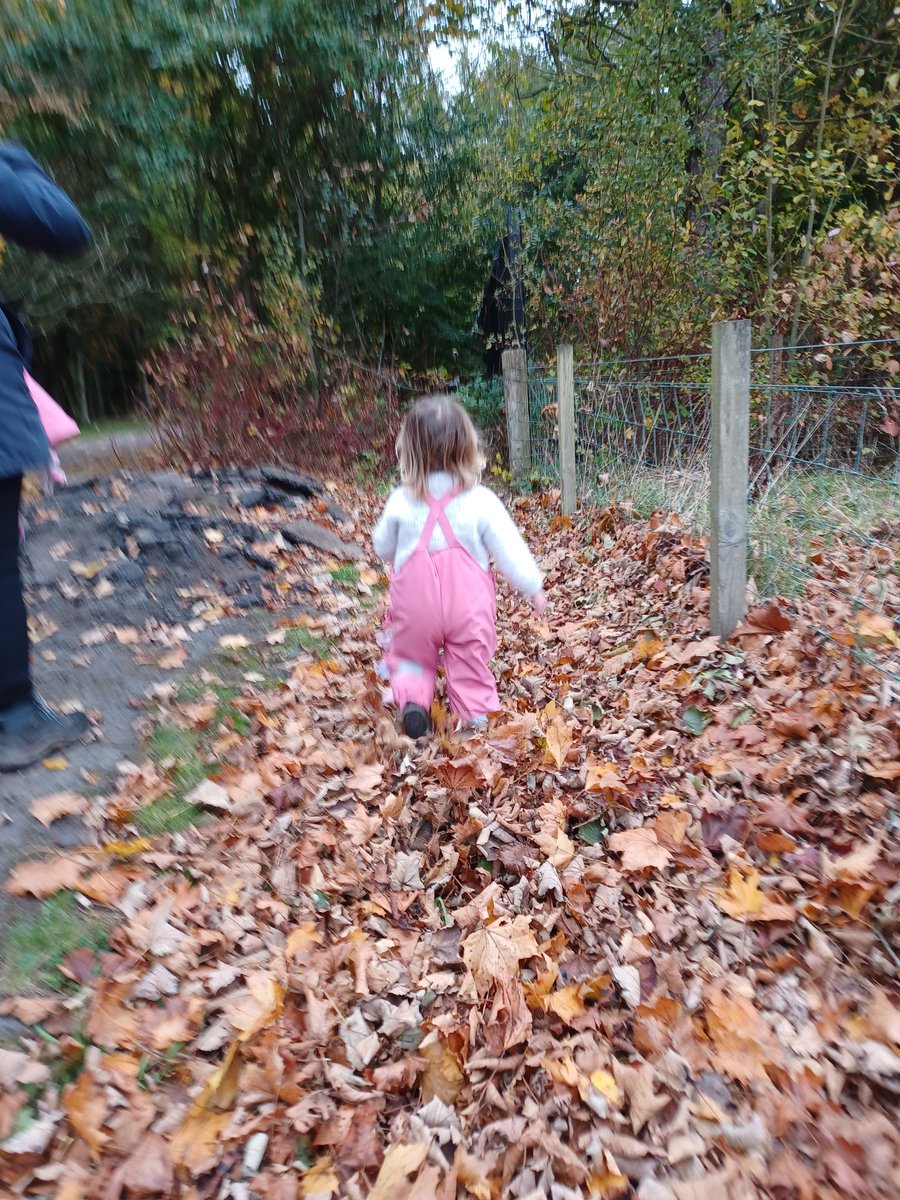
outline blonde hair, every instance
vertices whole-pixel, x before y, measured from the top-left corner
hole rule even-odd
[[[478,484],[484,465],[478,433],[472,421],[459,403],[448,395],[434,395],[418,400],[407,414],[402,425],[397,445],[402,483],[417,500],[426,500],[428,495],[427,478],[430,473],[442,471],[450,474],[459,488],[466,491]]]

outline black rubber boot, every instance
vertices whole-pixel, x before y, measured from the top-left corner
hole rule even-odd
[[[402,715],[402,725],[404,733],[413,740],[419,740],[425,737],[431,730],[431,723],[430,716],[426,709],[417,704],[409,703],[404,707]]]
[[[23,770],[41,761],[51,755],[85,738],[90,729],[90,722],[84,713],[78,712],[68,715],[58,714],[36,696],[23,720],[18,712],[14,721],[10,718],[6,723],[0,714],[0,773]]]

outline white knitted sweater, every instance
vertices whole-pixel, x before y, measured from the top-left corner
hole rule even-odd
[[[487,569],[491,561],[511,586],[523,595],[532,596],[542,588],[542,574],[535,560],[501,500],[490,489],[479,485],[453,499],[445,511],[457,540],[483,568]],[[412,554],[420,540],[428,517],[429,505],[414,498],[401,486],[391,494],[373,535],[373,543],[376,554],[399,570]],[[428,489],[433,498],[440,499],[454,486],[452,477],[444,471],[428,475]],[[446,548],[447,542],[440,525],[436,525],[429,544],[431,552]]]

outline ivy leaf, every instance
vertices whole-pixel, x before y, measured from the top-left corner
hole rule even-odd
[[[695,736],[699,736],[713,720],[712,714],[705,710],[701,710],[692,704],[685,712],[683,716],[683,723],[688,732]]]

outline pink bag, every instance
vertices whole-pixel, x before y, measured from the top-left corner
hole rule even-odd
[[[77,425],[41,386],[25,371],[25,381],[38,410],[42,423],[52,449],[64,442],[78,436],[80,431]]]

